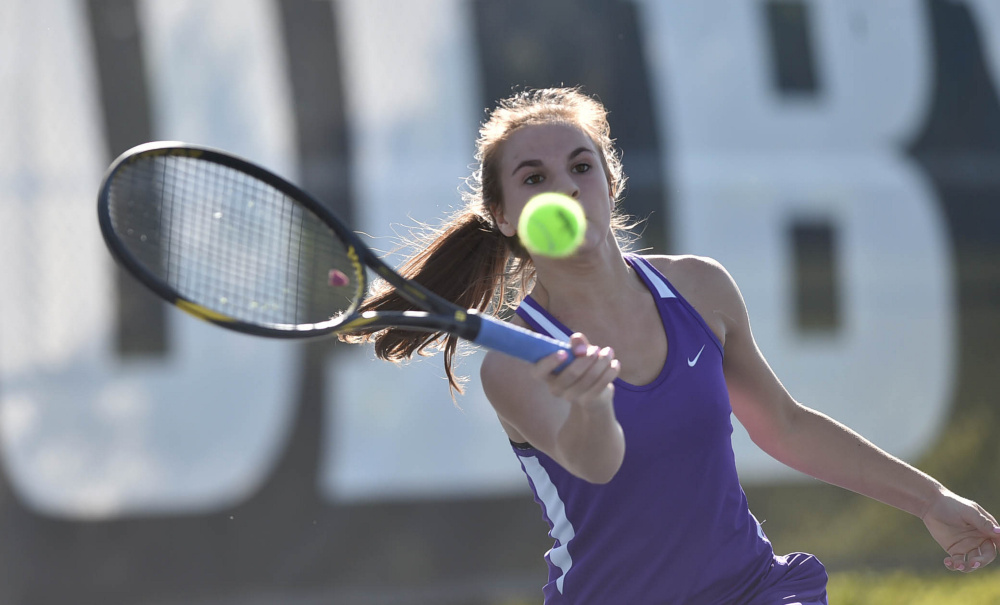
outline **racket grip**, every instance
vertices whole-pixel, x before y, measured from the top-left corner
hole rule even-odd
[[[487,315],[475,314],[480,320],[480,326],[477,336],[473,339],[475,343],[533,363],[552,353],[563,350],[568,353],[567,360],[554,371],[559,372],[574,359],[569,344],[506,322],[499,320]]]

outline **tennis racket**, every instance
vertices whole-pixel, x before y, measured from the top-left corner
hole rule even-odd
[[[468,309],[460,308],[390,268],[326,207],[291,183],[253,163],[219,150],[173,142],[154,142],[135,147],[114,160],[102,181],[98,199],[98,216],[103,237],[114,258],[138,280],[163,299],[195,317],[238,332],[274,338],[308,338],[394,327],[427,332],[448,332],[471,342],[533,362],[560,349],[569,352],[569,345]],[[385,280],[420,311],[356,312],[367,290],[367,268]]]

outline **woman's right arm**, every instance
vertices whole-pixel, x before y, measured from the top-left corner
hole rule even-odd
[[[615,416],[613,407],[614,381],[619,371],[619,362],[615,359],[613,350],[590,345],[582,334],[574,334],[570,344],[576,358],[557,375],[552,372],[566,360],[564,352],[555,353],[533,364],[493,351],[487,353],[481,366],[481,380],[486,395],[503,423],[512,428],[533,446],[548,455],[574,475],[593,483],[606,483],[614,477],[623,462],[625,444],[622,429]]]

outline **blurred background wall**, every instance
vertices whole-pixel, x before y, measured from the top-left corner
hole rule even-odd
[[[438,357],[397,368],[374,360],[370,350],[327,342],[299,344],[261,340],[212,328],[158,303],[115,267],[101,240],[94,211],[98,184],[109,161],[129,147],[150,140],[173,139],[223,148],[268,166],[315,194],[389,253],[410,225],[436,222],[457,206],[484,107],[525,86],[580,85],[606,102],[630,178],[625,207],[645,223],[639,249],[713,256],[727,266],[742,288],[760,346],[791,392],[996,512],[999,508],[996,386],[1000,338],[1000,4],[988,0],[180,0],[5,0],[0,6],[0,598],[0,604],[461,603],[490,605],[540,601],[548,529],[477,382],[478,353],[459,366],[470,379],[466,395],[452,403]],[[937,567],[940,553],[917,519],[794,474],[761,454],[738,426],[733,439],[751,506],[780,552],[809,549],[835,570],[861,566]]]

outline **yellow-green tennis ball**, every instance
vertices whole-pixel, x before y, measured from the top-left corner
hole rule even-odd
[[[581,205],[569,195],[553,192],[547,192],[535,196],[527,203],[520,216],[518,224],[518,233],[522,243],[531,253],[556,258],[561,258],[573,255],[583,240],[586,228],[586,220]]]

